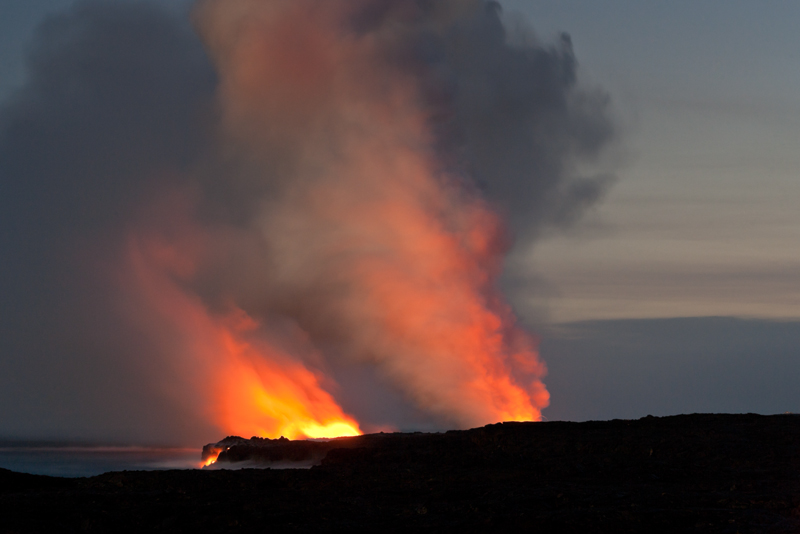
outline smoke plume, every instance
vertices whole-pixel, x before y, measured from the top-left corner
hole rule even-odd
[[[408,1],[364,0],[203,0],[193,7],[190,24],[147,3],[84,2],[44,24],[31,51],[28,84],[6,103],[0,116],[0,160],[3,273],[0,348],[5,356],[2,395],[19,405],[4,432],[41,435],[32,420],[52,433],[180,441],[214,438],[214,432],[288,437],[341,435],[414,423],[466,427],[504,420],[536,420],[549,401],[534,337],[522,329],[498,286],[505,256],[517,242],[528,243],[549,225],[568,224],[601,194],[608,180],[575,178],[576,164],[594,157],[613,136],[604,94],[580,89],[569,37],[551,45],[515,43],[502,26],[497,3],[482,0]],[[372,407],[385,402],[395,407],[377,415]]]

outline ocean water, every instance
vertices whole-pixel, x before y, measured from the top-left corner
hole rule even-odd
[[[201,449],[175,448],[120,447],[64,446],[36,446],[12,445],[0,447],[0,467],[18,472],[65,477],[85,477],[98,475],[110,471],[138,470],[191,469],[200,468]]]

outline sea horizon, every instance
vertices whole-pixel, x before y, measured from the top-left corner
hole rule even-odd
[[[129,445],[120,445],[76,443],[39,440],[0,440],[0,468],[22,473],[73,478],[94,476],[113,471],[165,470],[172,469],[196,469],[200,467],[202,448]]]

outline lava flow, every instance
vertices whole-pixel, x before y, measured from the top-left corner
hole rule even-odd
[[[216,463],[217,460],[222,451],[222,448],[213,448],[206,456],[204,453],[204,457],[199,466],[201,468],[210,466]]]

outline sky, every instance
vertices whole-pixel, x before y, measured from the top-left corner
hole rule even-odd
[[[608,97],[606,115],[614,124],[614,137],[569,169],[577,178],[598,176],[596,198],[569,224],[542,225],[537,218],[510,207],[518,243],[509,260],[503,287],[521,322],[541,338],[540,354],[549,371],[543,379],[551,395],[545,418],[569,420],[624,418],[706,411],[775,413],[800,410],[795,384],[800,377],[800,211],[793,209],[800,194],[800,149],[800,38],[792,25],[800,16],[800,6],[792,2],[670,1],[541,2],[533,0],[503,0],[501,17],[513,38],[532,39],[548,47],[567,31],[578,63],[577,74],[582,87]],[[41,390],[33,406],[11,411],[0,425],[0,433],[22,438],[38,432],[14,419],[26,418],[46,428],[33,437],[68,432],[53,421],[77,419],[88,413],[88,426],[68,437],[139,439],[147,435],[147,415],[158,411],[158,401],[127,421],[109,422],[124,410],[124,396],[98,410],[96,400],[116,387],[113,380],[102,386],[81,387],[81,377],[120,377],[128,371],[120,364],[75,356],[76,366],[61,358],[52,372],[38,377],[32,366],[2,361],[16,391]],[[25,56],[39,23],[73,4],[67,0],[9,0],[0,4],[0,98],[5,99],[26,82]],[[359,395],[373,395],[360,378],[370,370],[337,373],[344,408],[359,403]],[[436,428],[436,424],[408,408],[399,418],[407,427]],[[376,420],[404,402],[394,398],[373,407]],[[122,379],[120,389],[133,391],[149,374]],[[201,86],[203,69],[187,71]],[[174,424],[165,414],[157,429]],[[169,5],[180,11],[188,4],[177,0]],[[537,231],[529,240],[525,223]],[[58,381],[65,371],[72,385]],[[105,430],[91,434],[92,422]],[[44,355],[38,362],[52,364]]]
[[[624,127],[617,182],[593,214],[569,236],[559,235],[538,246],[529,259],[553,287],[546,304],[552,321],[683,316],[729,316],[794,319],[799,315],[800,214],[794,207],[800,192],[798,138],[800,124],[800,37],[791,28],[800,13],[800,6],[792,2],[706,2],[555,2],[505,1],[507,17],[524,14],[543,37],[558,31],[570,31],[583,72],[610,92]]]

